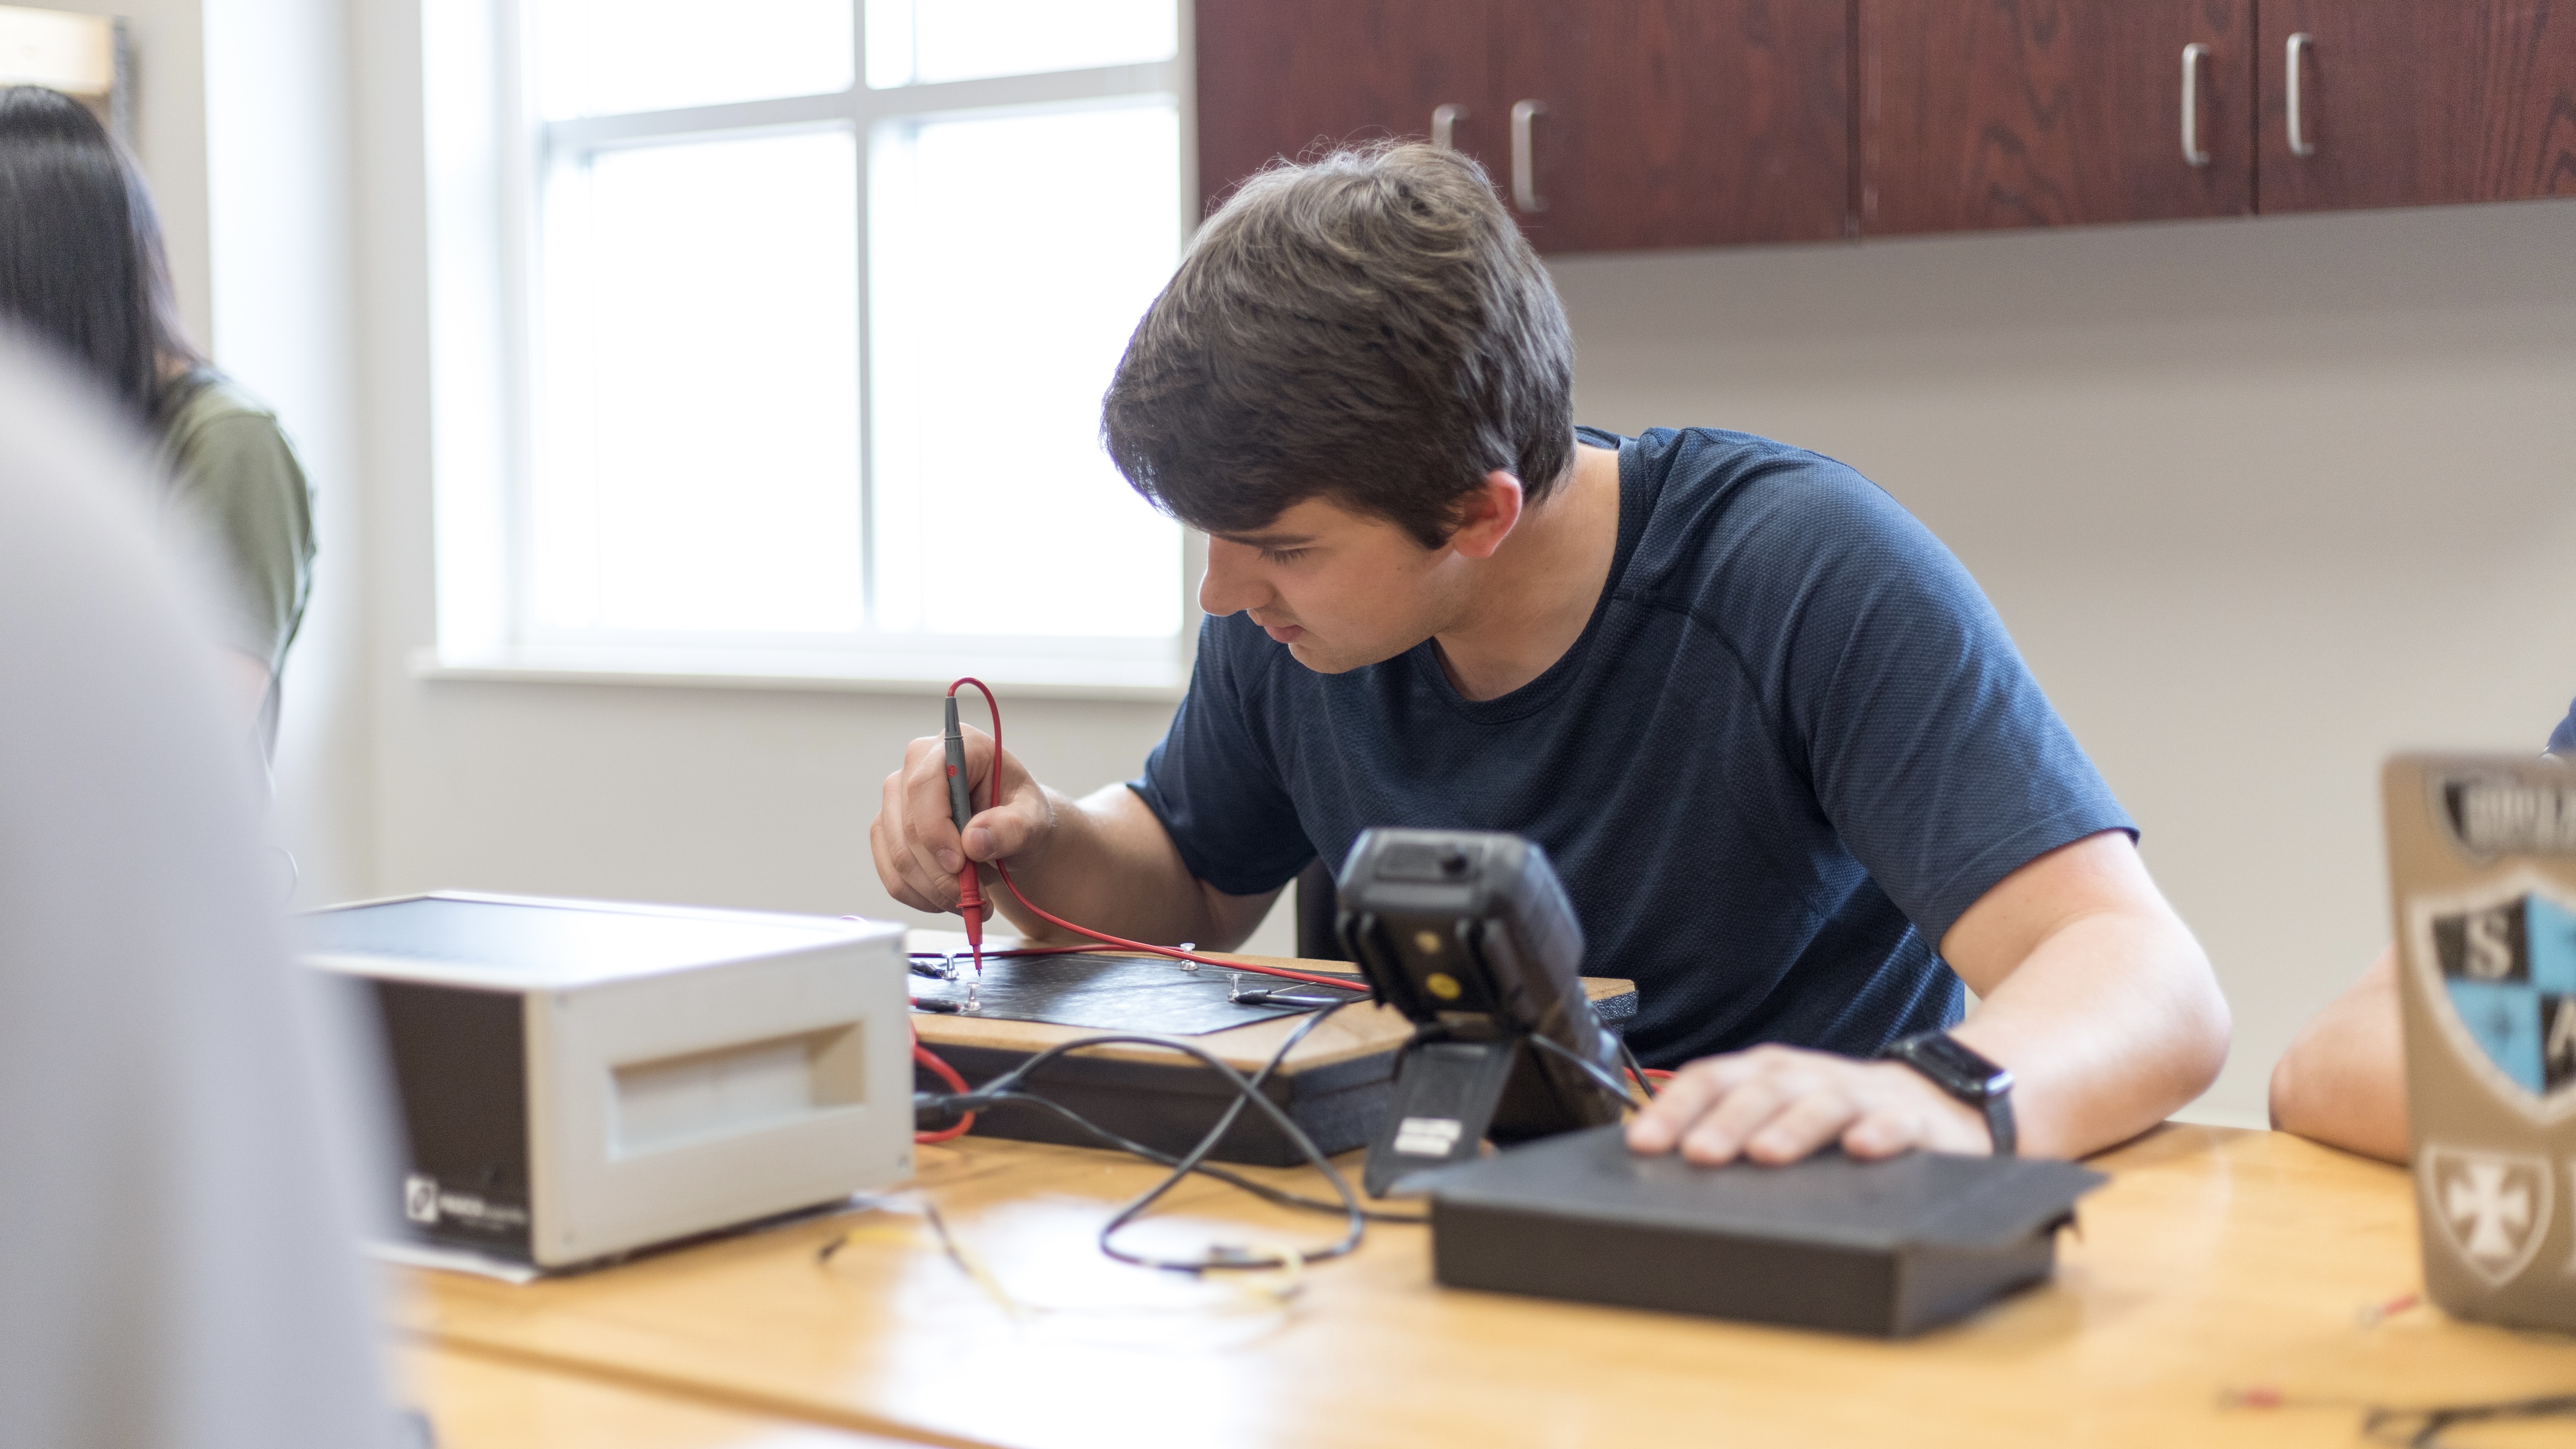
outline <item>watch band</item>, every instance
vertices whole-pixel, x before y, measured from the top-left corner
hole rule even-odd
[[[1901,1039],[1882,1050],[1881,1057],[1903,1062],[1953,1097],[1979,1110],[1989,1129],[1993,1156],[2017,1155],[2017,1135],[2010,1097],[2013,1084],[2011,1073],[1943,1032],[1933,1031]]]
[[[1990,1131],[1993,1157],[2008,1157],[2017,1155],[2017,1135],[2008,1087],[2004,1092],[1986,1097],[1979,1103]]]

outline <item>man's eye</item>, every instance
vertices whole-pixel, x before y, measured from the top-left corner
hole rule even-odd
[[[1305,556],[1310,550],[1302,548],[1280,550],[1266,549],[1260,550],[1260,556],[1264,561],[1274,563],[1288,563]]]

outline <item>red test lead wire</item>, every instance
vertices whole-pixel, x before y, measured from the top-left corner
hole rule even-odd
[[[917,1030],[907,1021],[911,1034],[911,1053],[916,1063],[929,1070],[955,1093],[961,1096],[968,1094],[969,1086],[955,1069],[920,1043]],[[958,1123],[935,1132],[913,1134],[915,1143],[925,1145],[943,1143],[964,1135],[972,1129],[976,1114],[967,1111]]]

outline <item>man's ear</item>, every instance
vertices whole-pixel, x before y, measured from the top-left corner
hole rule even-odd
[[[1516,525],[1523,511],[1524,497],[1522,482],[1509,471],[1495,470],[1486,474],[1478,489],[1460,501],[1460,524],[1448,541],[1448,547],[1465,557],[1479,559],[1491,557]]]

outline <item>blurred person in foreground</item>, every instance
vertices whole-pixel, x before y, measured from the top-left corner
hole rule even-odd
[[[2268,1085],[2272,1126],[2333,1146],[2394,1163],[2408,1161],[2409,1131],[2396,949],[2392,946],[2383,951],[2359,979],[2311,1021],[2276,1065]],[[2543,757],[2564,764],[2576,759],[2576,702],[2551,735]]]
[[[169,505],[187,511],[219,546],[227,585],[214,619],[224,642],[227,689],[255,719],[262,757],[273,751],[283,665],[306,610],[315,551],[310,490],[296,455],[273,415],[207,364],[188,341],[177,318],[156,211],[138,168],[87,108],[65,95],[38,86],[0,87],[0,318],[74,359],[156,443]]]
[[[0,1164],[0,1445],[71,1449],[366,1449],[399,1441],[380,1394],[354,1176],[365,1148],[346,1033],[330,1030],[318,983],[293,971],[262,864],[260,772],[239,751],[238,708],[225,694],[222,654],[194,579],[160,547],[150,509],[150,465],[85,393],[44,372],[23,348],[0,341],[0,700]]]

